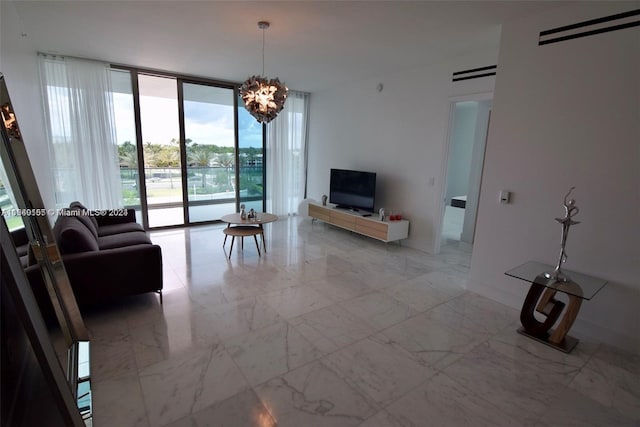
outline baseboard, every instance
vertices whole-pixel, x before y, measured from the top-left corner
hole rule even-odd
[[[581,319],[576,319],[570,333],[578,338],[597,342],[614,346],[637,355],[640,355],[640,340],[639,338],[619,333]]]

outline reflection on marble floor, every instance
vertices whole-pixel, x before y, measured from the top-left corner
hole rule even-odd
[[[388,245],[305,219],[293,218],[266,225],[267,253],[260,258],[252,244],[228,258],[222,248],[222,224],[151,233],[152,240],[163,247],[165,290],[163,307],[152,293],[84,312],[91,333],[95,426],[130,427],[231,426],[235,427],[434,426],[491,426],[640,425],[640,357],[595,342],[583,341],[569,356],[517,334],[519,311],[466,291],[470,252],[462,243],[444,247],[437,257],[393,244]]]

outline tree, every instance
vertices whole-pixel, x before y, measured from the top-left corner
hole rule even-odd
[[[134,153],[138,150],[136,150],[136,146],[129,141],[126,141],[119,145],[118,146],[118,154],[122,156],[123,155],[129,153]]]
[[[216,157],[215,162],[219,165],[225,168],[226,174],[226,191],[231,191],[232,189],[231,181],[230,176],[230,170],[234,165],[234,158],[230,154],[226,153],[219,153]]]
[[[179,167],[179,152],[178,147],[162,146],[160,150],[155,156],[156,167]]]
[[[156,166],[156,162],[155,158],[156,154],[154,152],[147,150],[145,150],[143,154],[145,168],[151,167],[155,167]]]
[[[128,152],[121,153],[119,157],[120,165],[122,167],[132,168],[136,168],[137,166],[137,154],[135,151],[131,152],[126,151]]]
[[[249,166],[256,166],[257,164],[257,159],[260,154],[261,156],[261,151],[254,147],[250,147],[246,149],[247,157],[247,162]]]
[[[214,153],[202,146],[194,146],[189,149],[188,154],[188,160],[189,164],[197,166],[201,168],[202,182],[202,188],[206,187],[206,168],[210,166],[213,161],[215,157]]]

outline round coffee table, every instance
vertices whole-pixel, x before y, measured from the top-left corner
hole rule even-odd
[[[259,245],[257,241],[257,235],[261,235],[263,249],[266,254],[266,247],[263,224],[274,222],[279,218],[276,215],[268,213],[257,213],[256,218],[248,219],[242,219],[240,213],[225,214],[220,220],[228,224],[227,228],[223,230],[225,237],[223,244],[224,248],[228,235],[232,236],[231,249],[230,247],[229,257],[230,259],[233,248],[235,237],[241,237],[241,247],[243,250],[243,238],[246,236],[254,236],[259,257],[261,255]]]

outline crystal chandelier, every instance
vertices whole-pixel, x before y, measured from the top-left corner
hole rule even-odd
[[[240,88],[240,94],[247,110],[260,123],[268,123],[274,119],[283,108],[287,97],[288,89],[278,78],[270,79],[266,77],[254,75],[247,79]],[[257,25],[263,32],[262,57],[262,75],[264,75],[264,50],[265,30],[270,26],[269,22],[261,21]]]

